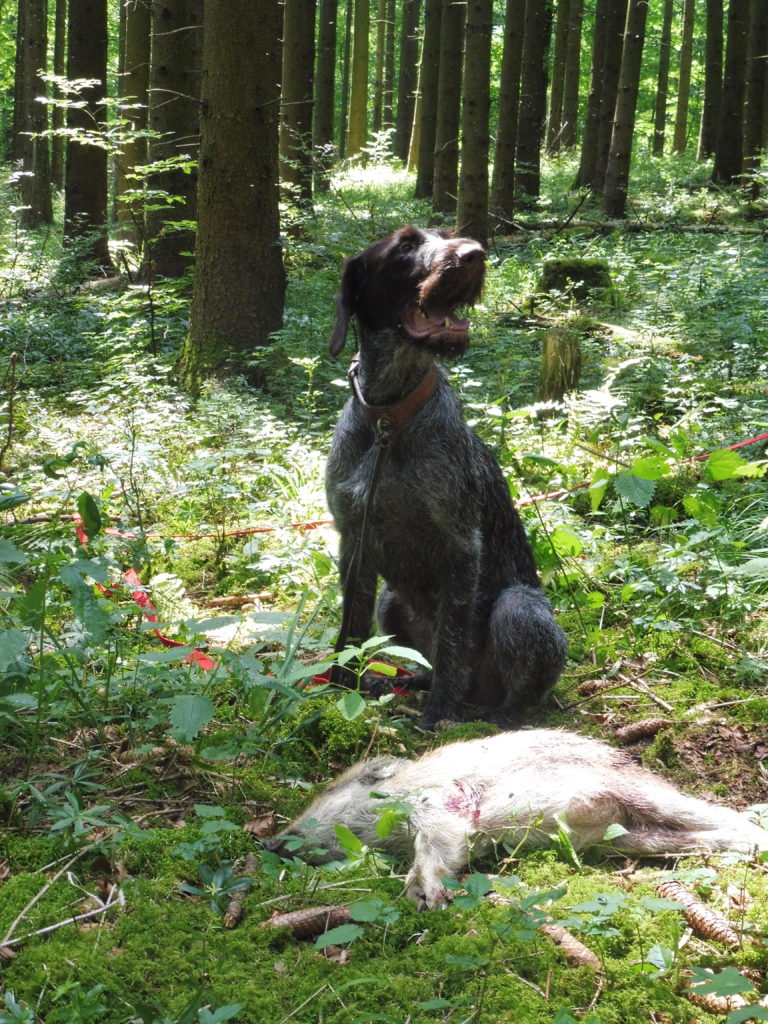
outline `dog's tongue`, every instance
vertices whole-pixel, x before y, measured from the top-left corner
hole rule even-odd
[[[441,312],[430,312],[417,305],[408,310],[403,319],[403,326],[408,333],[417,340],[443,333],[450,333],[465,334],[468,330],[470,322],[466,319],[458,318],[451,313]]]

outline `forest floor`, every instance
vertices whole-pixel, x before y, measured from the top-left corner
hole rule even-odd
[[[0,230],[0,368],[7,392],[0,414],[0,500],[5,516],[0,552],[0,1023],[212,1024],[499,1022],[625,1024],[768,1020],[768,861],[730,854],[632,862],[604,847],[576,855],[563,828],[546,850],[479,865],[450,910],[420,912],[401,896],[404,867],[353,843],[345,864],[317,869],[267,853],[257,842],[306,806],[312,790],[364,755],[418,753],[439,744],[495,731],[481,722],[458,725],[438,735],[419,732],[417,695],[361,701],[304,681],[332,646],[340,619],[335,546],[321,482],[332,428],[346,395],[345,364],[326,355],[341,260],[400,223],[428,221],[403,172],[375,163],[340,175],[286,255],[290,284],[284,330],[274,345],[252,357],[259,388],[238,379],[212,383],[194,402],[177,388],[173,370],[186,326],[188,292],[172,285],[84,287],[51,238],[18,233],[9,212]],[[768,493],[765,433],[768,428],[768,255],[762,230],[768,207],[740,192],[711,189],[702,166],[649,159],[626,227],[606,225],[596,206],[568,189],[573,170],[565,161],[546,167],[545,200],[489,248],[487,289],[473,316],[472,346],[449,371],[468,419],[498,457],[524,519],[548,593],[569,641],[569,663],[552,702],[530,713],[527,725],[562,727],[609,740],[689,792],[768,818]],[[540,354],[545,336],[555,328],[579,342],[582,361],[580,384],[559,403],[539,399]],[[572,288],[537,291],[545,261],[577,257],[606,261],[611,286],[582,296]],[[685,886],[694,905],[686,917],[656,890],[670,877]],[[540,929],[542,921],[557,922],[582,944],[566,949]],[[326,932],[309,911],[319,906],[342,908]],[[490,883],[506,900],[485,898]],[[148,593],[159,620],[146,617]]]

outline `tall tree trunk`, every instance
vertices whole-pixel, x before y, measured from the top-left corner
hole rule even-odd
[[[420,10],[420,0],[403,0],[400,40],[400,59],[398,71],[396,118],[396,127],[394,143],[394,152],[403,162],[407,162],[410,141],[414,122],[415,96],[418,83],[418,30]]]
[[[384,74],[386,42],[386,14],[387,0],[378,0],[377,4],[376,27],[376,43],[374,81],[374,95],[372,129],[374,133],[381,132],[383,121],[384,91]]]
[[[208,376],[246,368],[253,348],[269,344],[273,332],[281,327],[285,284],[280,241],[278,175],[279,52],[279,7],[271,0],[230,0],[226,3],[205,3],[198,223],[195,278],[190,314],[190,330],[181,361],[182,379],[190,390],[197,391]]]
[[[463,60],[463,43],[466,6],[462,3],[448,3],[442,12],[435,146],[435,162],[432,198],[432,210],[437,213],[450,214],[455,212],[458,186],[458,162]]]
[[[581,44],[583,13],[583,0],[569,0],[569,19],[563,101],[563,107],[561,139],[561,148],[571,148],[576,145],[578,133],[579,89],[581,62]]]
[[[315,75],[315,96],[313,116],[313,144],[315,155],[315,188],[319,191],[326,191],[330,186],[329,173],[335,156],[334,143],[334,118],[338,0],[320,0],[318,14],[317,55]]]
[[[605,66],[609,10],[610,0],[597,0],[595,9],[589,91],[588,93],[579,168],[575,183],[577,187],[591,187],[595,174],[599,133],[601,104]]]
[[[671,32],[674,0],[664,0],[664,7],[660,45],[656,95],[654,111],[654,131],[652,149],[653,154],[657,156],[663,156],[666,124],[666,108],[667,104],[671,43]]]
[[[438,96],[441,26],[443,7],[443,0],[425,0],[425,10],[424,29],[419,77],[419,101],[420,111],[418,133],[418,152],[415,187],[414,193],[416,198],[426,198],[432,196],[435,161],[436,119]]]
[[[101,146],[79,141],[77,134],[90,133],[103,127],[105,115],[103,100],[106,89],[107,65],[107,0],[69,0],[68,23],[68,50],[67,79],[88,79],[97,82],[81,90],[80,96],[85,102],[84,107],[69,107],[67,115],[67,130],[76,134],[68,140],[65,179],[64,236],[70,242],[87,239],[83,251],[94,263],[105,268],[111,267],[107,238],[107,153]]]
[[[22,83],[21,95],[22,109],[19,121],[22,133],[20,147],[22,168],[21,187],[22,210],[20,223],[29,229],[52,222],[51,178],[48,137],[39,137],[47,129],[47,106],[38,101],[38,97],[46,94],[46,84],[40,76],[45,73],[47,65],[47,0],[19,0],[25,9],[23,17],[24,33],[22,40],[23,54],[21,63]]]
[[[54,106],[51,113],[51,127],[54,133],[51,142],[51,178],[54,187],[59,190],[64,189],[65,159],[65,138],[62,130],[65,123],[65,111],[63,107]],[[66,72],[67,0],[55,0],[53,63],[53,74],[62,78]],[[54,98],[62,98],[61,91],[54,84],[52,92]]]
[[[280,141],[281,177],[288,186],[288,196],[303,211],[311,209],[313,160],[312,147],[312,128],[315,46],[315,0],[285,0],[283,28]]]
[[[24,0],[19,0],[17,10],[16,29],[15,70],[13,82],[14,95],[11,150],[11,159],[16,162],[23,159],[24,151],[24,139],[23,134],[27,129],[26,121],[27,117],[25,95],[24,95],[26,79],[25,71],[26,61],[25,51],[27,34],[25,21],[27,16],[28,6]]]
[[[367,140],[368,73],[370,15],[369,0],[354,0],[354,23],[348,132],[346,152],[348,156],[358,155],[362,150]]]
[[[619,81],[628,8],[627,0],[609,0],[605,59],[598,127],[596,162],[591,185],[594,191],[599,194],[603,193],[612,138],[616,108],[618,99]]]
[[[139,133],[146,131],[149,81],[151,13],[148,0],[133,0],[121,7],[122,42],[118,80],[118,93],[121,98],[122,115],[130,124],[133,131]],[[137,188],[137,183],[129,177],[136,167],[147,164],[148,146],[146,137],[138,135],[126,142],[117,158],[115,187],[117,220],[123,236],[137,243],[143,240],[143,229],[139,203],[123,198],[126,191]]]
[[[688,111],[690,89],[692,58],[692,51],[695,15],[695,5],[694,0],[684,0],[682,33],[679,70],[676,113],[673,143],[673,153],[682,154],[686,150]]]
[[[634,125],[639,87],[648,5],[647,0],[630,0],[624,36],[614,127],[606,173],[604,200],[604,210],[611,217],[625,217]]]
[[[554,154],[560,149],[563,120],[563,101],[570,8],[570,0],[557,0],[554,49],[552,60],[550,99],[546,138],[548,152]]]
[[[546,106],[546,91],[547,81],[546,60],[551,28],[552,10],[548,0],[527,0],[525,16],[516,161],[517,190],[521,196],[536,197],[540,194],[540,164]]]
[[[713,174],[713,181],[726,184],[734,183],[742,172],[743,160],[743,112],[746,82],[746,62],[748,47],[747,37],[750,5],[749,0],[730,0],[729,5],[724,77]]]
[[[760,153],[762,148],[763,128],[765,118],[766,68],[768,61],[768,4],[763,0],[751,0],[750,9],[750,16],[747,71],[744,118],[744,171],[749,173],[757,170],[760,165]],[[757,194],[757,181],[751,182],[753,192]]]
[[[340,155],[345,155],[347,151],[347,141],[350,91],[352,40],[352,31],[353,15],[351,3],[347,2],[344,6],[345,14],[345,28],[342,59],[342,71],[340,105],[338,151]]]
[[[394,125],[393,114],[393,97],[395,53],[395,0],[386,0],[386,9],[385,13],[386,19],[384,65],[383,86],[382,121],[383,127],[391,129]]]
[[[698,149],[698,158],[703,159],[714,154],[716,147],[721,103],[723,66],[723,0],[706,0],[706,38],[704,88],[704,93]]]
[[[503,45],[499,89],[497,128],[491,190],[491,210],[502,221],[511,217],[514,208],[515,186],[515,157],[517,141],[525,0],[506,0],[505,16],[503,34]]]
[[[152,64],[150,78],[149,127],[158,135],[150,140],[150,161],[197,160],[199,137],[202,0],[152,0]],[[173,165],[151,176],[151,186],[182,200],[149,212],[147,219],[147,232],[151,242],[151,257],[154,271],[161,276],[180,277],[188,271],[191,261],[187,253],[194,249],[194,232],[185,224],[196,219],[196,172]]]
[[[473,238],[487,247],[489,230],[488,215],[488,188],[490,89],[490,63],[493,22],[493,0],[469,0],[467,8],[464,89],[462,115],[461,169],[457,208],[457,229],[459,234]]]

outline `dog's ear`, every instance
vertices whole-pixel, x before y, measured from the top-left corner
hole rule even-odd
[[[344,347],[349,323],[356,310],[356,300],[364,278],[364,264],[363,253],[349,258],[345,261],[340,288],[336,298],[336,316],[329,344],[329,350],[332,356],[337,357]]]

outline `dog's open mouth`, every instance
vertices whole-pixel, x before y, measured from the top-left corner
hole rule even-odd
[[[422,342],[428,339],[437,340],[448,340],[458,342],[466,342],[469,328],[469,323],[468,319],[457,317],[452,310],[428,309],[419,301],[408,308],[402,319],[402,327],[411,338],[418,342]]]

